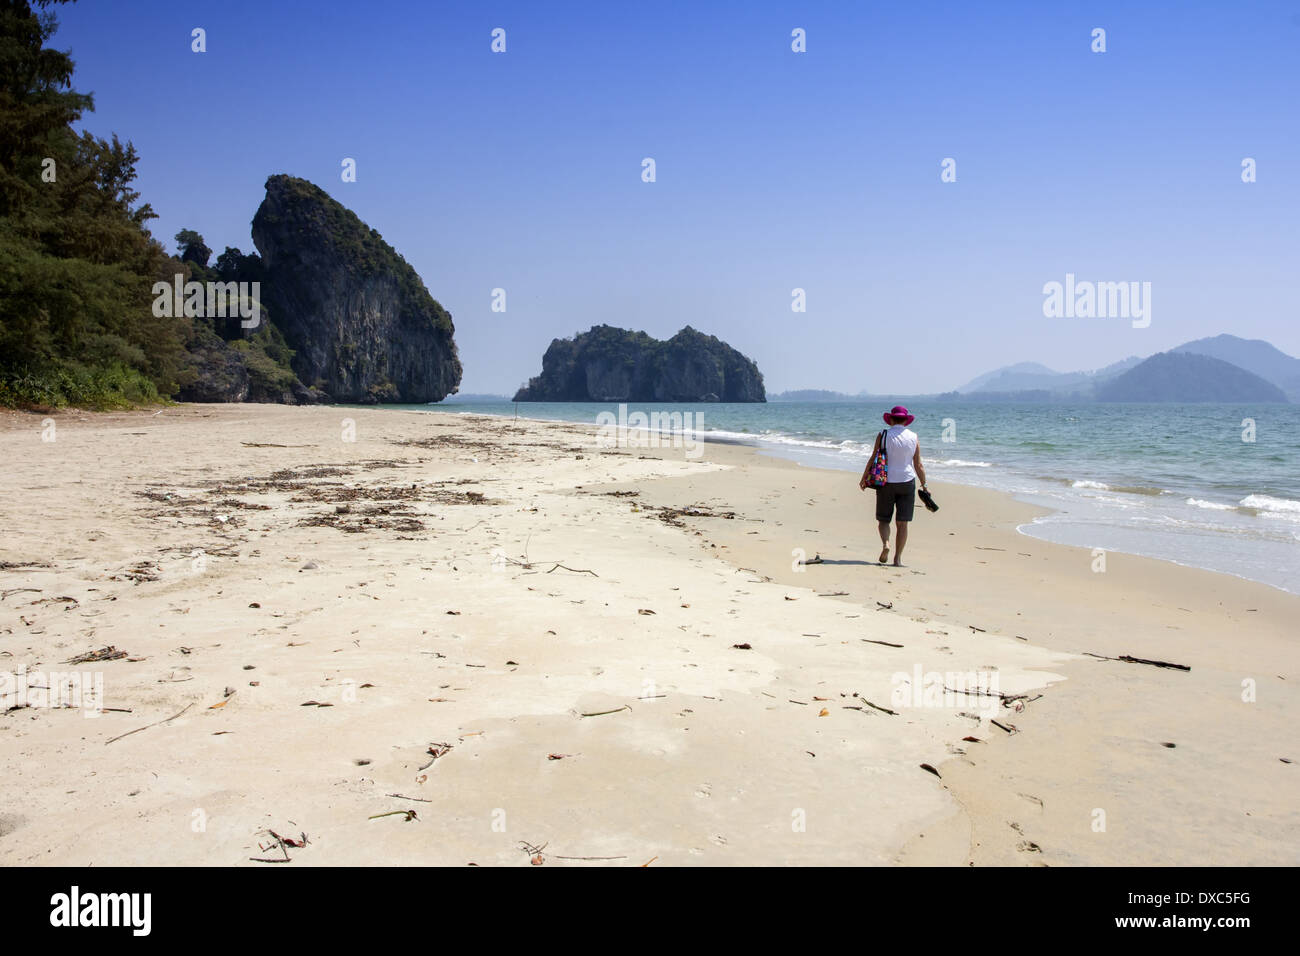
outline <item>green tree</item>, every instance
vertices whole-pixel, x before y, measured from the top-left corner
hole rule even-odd
[[[176,234],[175,241],[180,252],[182,261],[198,263],[198,265],[206,268],[213,251],[206,244],[203,238],[198,232],[188,229],[184,229]]]
[[[155,214],[132,187],[139,155],[132,144],[75,132],[71,125],[94,106],[92,97],[72,89],[73,62],[68,54],[47,47],[58,25],[50,7],[65,0],[3,0],[0,4],[0,403],[34,402],[115,405],[174,393],[182,362],[186,320],[153,315],[152,283],[170,279],[179,266],[145,228]]]

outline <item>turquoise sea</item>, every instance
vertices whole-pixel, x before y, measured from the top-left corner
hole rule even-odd
[[[920,402],[909,405],[930,479],[1001,489],[1021,500],[1054,509],[1051,514],[1021,526],[1022,533],[1055,542],[1149,556],[1237,575],[1300,594],[1300,406],[1279,404],[1242,405],[1086,404],[1082,405]],[[817,467],[861,471],[885,409],[859,403],[686,404],[650,405],[631,403],[626,411],[687,413],[691,436],[753,444],[766,453]],[[420,409],[597,424],[601,412],[619,413],[617,403],[514,403],[500,402],[406,406]]]

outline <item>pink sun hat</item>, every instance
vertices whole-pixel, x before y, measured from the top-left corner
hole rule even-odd
[[[915,416],[911,415],[905,407],[899,405],[894,407],[888,412],[884,413],[883,419],[886,424],[901,424],[905,426],[909,425],[915,420]],[[906,419],[900,423],[891,420],[898,417]]]

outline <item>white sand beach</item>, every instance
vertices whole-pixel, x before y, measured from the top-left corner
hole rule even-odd
[[[259,405],[180,405],[157,411],[52,414],[54,441],[42,416],[7,411],[0,420],[0,669],[32,686],[73,673],[103,687],[97,707],[54,707],[37,692],[0,715],[0,861],[7,865],[248,865],[286,856],[290,865],[1293,864],[1300,862],[1300,782],[1295,730],[1300,713],[1299,597],[1244,580],[1113,553],[1097,574],[1092,553],[1018,535],[1035,510],[991,491],[931,483],[942,510],[918,513],[903,569],[881,568],[870,502],[851,476],[762,457],[748,447],[711,444],[695,459],[677,449],[601,448],[591,428],[430,412]],[[930,701],[901,688],[897,675],[995,675],[995,692]],[[108,646],[127,656],[78,665],[63,662]],[[1090,657],[1086,654],[1177,662],[1183,670]]]

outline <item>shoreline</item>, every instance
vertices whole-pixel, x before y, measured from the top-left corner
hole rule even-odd
[[[627,856],[613,865],[668,864],[1051,864],[1207,862],[1202,831],[1214,832],[1216,862],[1294,862],[1300,842],[1297,811],[1276,795],[1294,791],[1294,767],[1280,762],[1298,704],[1276,680],[1300,680],[1292,621],[1299,603],[1285,591],[1148,559],[1114,556],[1107,574],[1090,572],[1088,552],[1023,536],[1013,525],[1030,507],[989,490],[944,484],[939,514],[919,513],[902,572],[869,562],[874,530],[853,477],[770,458],[750,446],[709,443],[699,461],[670,449],[599,449],[579,426],[546,420],[480,421],[410,409],[347,410],[357,441],[340,440],[340,408],[190,405],[151,413],[66,414],[55,447],[39,449],[39,417],[3,419],[0,440],[10,452],[0,499],[5,589],[39,588],[0,603],[0,650],[11,664],[49,669],[72,654],[112,643],[139,661],[101,664],[108,704],[132,709],[95,720],[33,708],[0,716],[0,762],[16,783],[0,800],[0,859],[12,863],[249,863],[261,828],[300,820],[312,837],[303,866],[391,862],[529,864],[519,841],[570,856]],[[892,707],[895,679],[919,666],[925,673],[997,673],[1001,692],[1028,697],[998,712],[1010,735],[971,712],[981,705]],[[437,816],[437,841],[421,838],[369,815],[411,806]],[[1084,658],[1083,652],[1161,658],[1191,665],[1190,673]],[[1242,672],[1260,685],[1253,711],[1237,701]],[[1090,812],[1108,810],[1111,837],[1089,830]],[[188,828],[196,810],[213,821],[203,836]],[[202,545],[211,565],[194,574],[191,552]],[[794,547],[827,563],[797,566]],[[106,737],[149,728],[106,746]],[[430,741],[452,747],[430,758]]]
[[[1038,541],[1083,549],[1088,546],[1030,533],[1021,529],[1034,526],[1041,518],[1065,513],[1065,506],[1044,504],[1029,499],[1036,496],[1032,491],[1000,490],[972,482],[964,482],[946,474],[938,483],[978,489],[1005,495],[1027,507],[1042,512],[1023,522],[1017,530],[1026,537]],[[765,457],[790,462],[810,469],[840,472],[856,471],[861,463],[854,462],[854,468],[836,468],[802,461],[791,452],[789,458],[780,451],[788,445],[772,442],[765,443],[761,436],[745,437],[738,434],[719,437],[710,432],[692,432],[691,440],[709,444],[749,447]],[[1105,551],[1165,562],[1180,567],[1223,575],[1266,586],[1289,595],[1300,595],[1300,591],[1291,590],[1284,586],[1231,571],[1151,553],[1119,547],[1108,547]],[[556,418],[551,419],[477,411],[454,411],[442,408],[430,409],[434,411],[512,421],[561,422],[576,427],[596,430],[599,425]],[[404,405],[401,410],[420,411]]]

